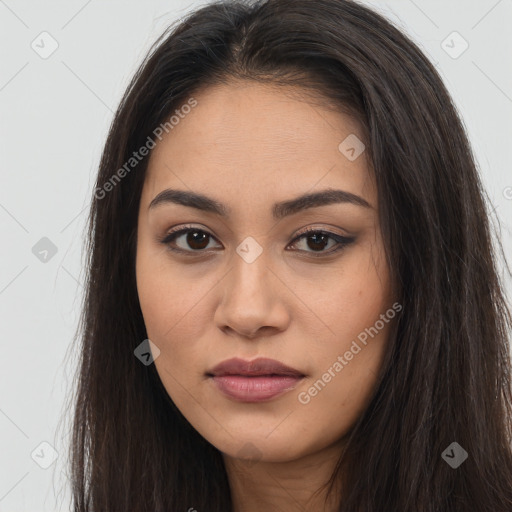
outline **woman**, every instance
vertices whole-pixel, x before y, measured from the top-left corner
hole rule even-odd
[[[89,270],[81,333],[82,355],[75,410],[72,452],[74,510],[79,511],[187,511],[250,512],[262,510],[441,512],[512,510],[511,369],[507,340],[510,314],[500,288],[483,190],[461,121],[437,72],[413,42],[373,11],[349,0],[271,0],[256,2],[218,2],[199,9],[161,37],[135,75],[114,118],[101,161],[91,211],[88,242]]]

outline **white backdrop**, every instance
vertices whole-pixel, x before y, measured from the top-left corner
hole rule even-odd
[[[82,233],[100,154],[115,107],[139,62],[165,26],[204,2],[151,0],[76,0],[58,1],[0,0],[0,173],[0,234],[2,241],[0,273],[0,512],[70,511],[66,474],[67,440],[61,418],[65,415],[65,400],[75,368],[76,352],[71,345],[78,318],[82,290]],[[364,1],[391,19],[419,44],[439,69],[464,119],[489,194],[502,227],[502,239],[506,253],[512,255],[512,152],[512,59],[512,0],[392,0]],[[511,282],[506,280],[510,297]]]

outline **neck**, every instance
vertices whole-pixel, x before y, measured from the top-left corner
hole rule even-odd
[[[253,461],[237,459],[224,454],[224,460],[230,485],[234,512],[260,512],[264,510],[291,512],[316,512],[320,510],[327,512],[337,512],[339,497],[336,486],[332,496],[326,501],[327,489],[322,487],[327,483],[332,474],[341,453],[341,443],[339,442],[318,452],[294,460],[278,461],[257,460]]]

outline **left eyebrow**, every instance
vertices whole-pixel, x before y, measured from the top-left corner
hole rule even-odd
[[[273,217],[277,220],[311,208],[323,206],[338,203],[347,203],[352,204],[366,208],[373,208],[366,200],[361,197],[346,191],[334,189],[327,189],[321,191],[309,194],[305,194],[291,200],[275,203],[272,208]],[[148,209],[152,209],[159,205],[167,203],[172,203],[213,213],[225,218],[229,217],[231,210],[223,204],[212,198],[195,192],[172,189],[165,189],[156,196],[151,202]]]

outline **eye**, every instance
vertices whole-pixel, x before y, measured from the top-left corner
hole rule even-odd
[[[304,249],[299,249],[299,251],[309,253],[315,257],[329,255],[344,248],[355,241],[355,237],[347,237],[327,231],[315,229],[308,229],[299,234],[289,246],[297,245],[297,241],[303,242],[303,247],[311,248],[311,251]],[[327,246],[331,250],[324,250]],[[331,245],[330,242],[334,242]]]
[[[190,226],[186,226],[170,232],[160,241],[171,250],[179,252],[204,252],[205,249],[210,249],[209,244],[215,237],[206,231],[196,227]]]

